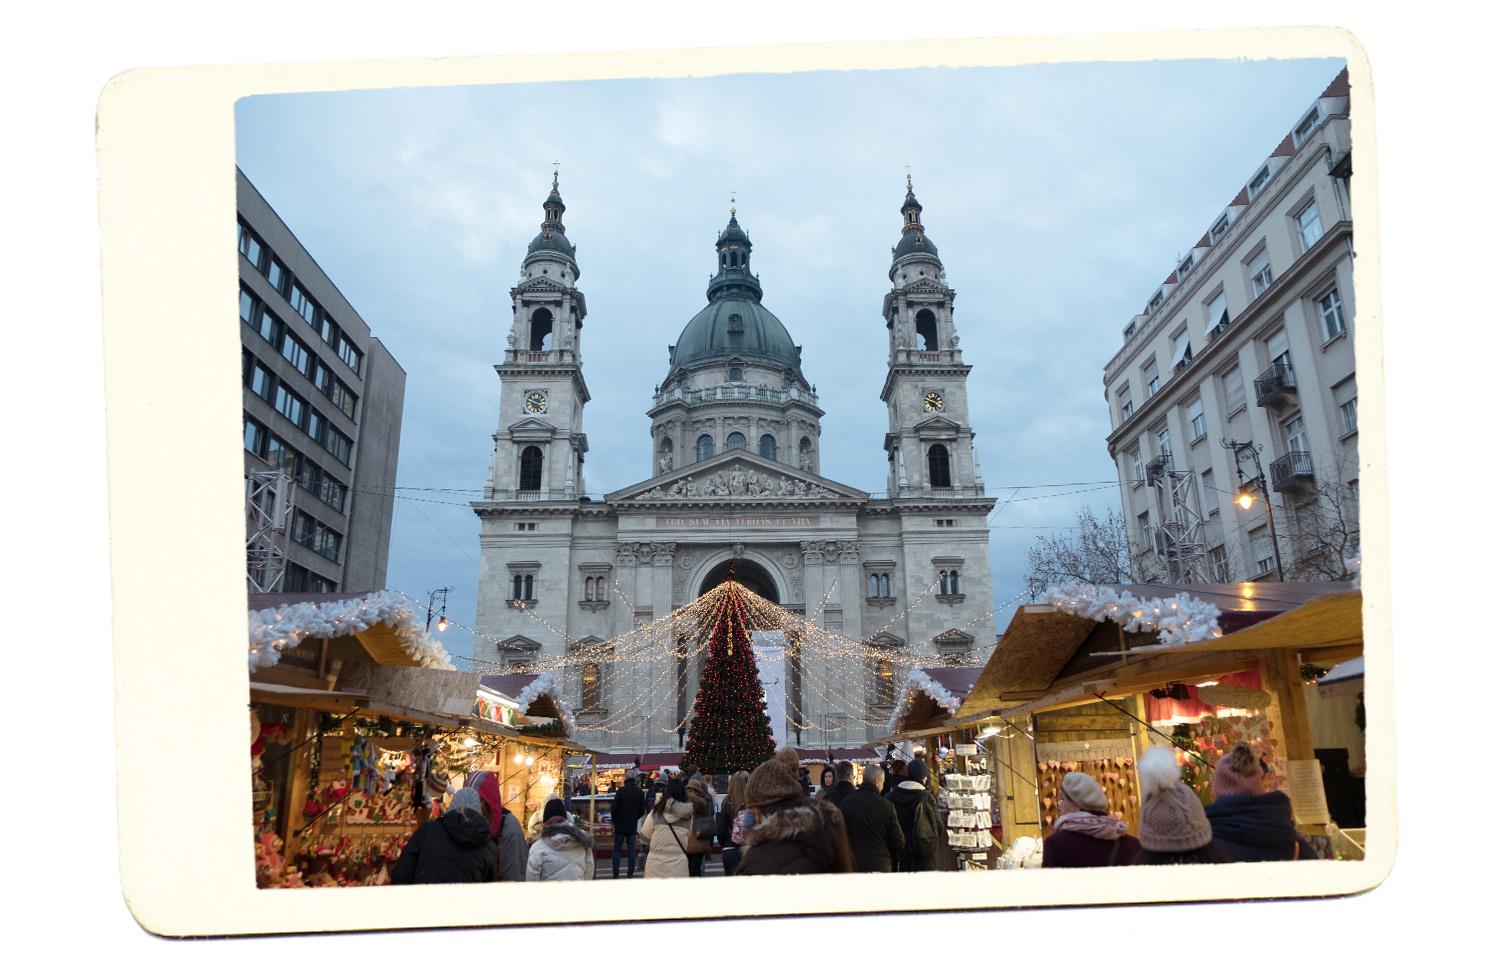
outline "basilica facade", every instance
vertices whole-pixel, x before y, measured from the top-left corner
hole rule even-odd
[[[481,559],[476,627],[495,640],[476,639],[476,666],[494,669],[583,652],[589,661],[556,669],[584,742],[611,752],[679,749],[702,668],[702,650],[686,632],[666,652],[615,657],[599,650],[689,604],[730,576],[769,601],[838,635],[839,650],[792,645],[782,662],[787,695],[785,739],[806,746],[860,746],[884,736],[896,689],[912,666],[982,663],[995,642],[986,519],[992,508],[974,453],[966,391],[970,368],[963,360],[953,314],[954,296],[909,181],[882,310],[889,341],[888,369],[878,393],[890,419],[883,444],[890,470],[882,499],[830,477],[821,466],[819,401],[789,330],[764,304],[761,282],[751,269],[752,242],[734,212],[713,246],[716,268],[703,307],[669,347],[665,378],[642,397],[651,420],[650,477],[591,500],[583,484],[584,412],[589,399],[581,348],[586,306],[573,247],[562,224],[564,207],[555,178],[541,225],[522,262],[500,379],[500,420],[482,500],[472,505],[480,520]],[[846,649],[849,644],[879,647],[878,658]]]

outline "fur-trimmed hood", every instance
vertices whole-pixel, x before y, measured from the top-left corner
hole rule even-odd
[[[575,845],[580,845],[589,850],[593,850],[595,843],[591,836],[569,821],[547,825],[542,829],[539,838],[558,850],[566,850]]]
[[[751,847],[765,843],[782,842],[800,842],[816,837],[827,823],[825,809],[814,802],[809,802],[785,808],[764,817],[747,833],[745,845]]]

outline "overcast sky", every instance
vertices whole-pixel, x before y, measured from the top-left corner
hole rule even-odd
[[[589,312],[582,332],[583,370],[593,399],[584,411],[586,490],[596,496],[650,477],[649,396],[666,374],[668,347],[700,308],[733,191],[769,308],[803,347],[803,372],[820,392],[822,475],[875,494],[886,491],[884,380],[887,342],[880,311],[909,163],[925,226],[946,267],[969,376],[970,417],[989,495],[999,500],[991,520],[991,565],[997,606],[1026,592],[1025,550],[1042,534],[1069,529],[1079,505],[1118,509],[1101,369],[1121,343],[1121,330],[1343,66],[1342,60],[1163,61],[527,84],[262,96],[241,100],[236,112],[239,165],[408,373],[388,586],[418,598],[447,585],[449,617],[472,627],[477,593],[479,522],[467,504],[480,496],[497,425],[500,382],[494,371],[511,321],[509,297],[558,160],[567,234],[575,245]],[[469,634],[453,627],[441,639],[456,657],[472,656]]]

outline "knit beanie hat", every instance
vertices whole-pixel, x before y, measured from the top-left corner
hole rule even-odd
[[[449,802],[448,812],[456,812],[462,810],[467,810],[482,818],[481,801],[479,792],[472,788],[466,787],[458,790]]]
[[[552,798],[547,801],[543,810],[543,823],[548,823],[555,818],[559,819],[566,820],[567,816],[566,809],[562,800],[556,798]]]
[[[1264,792],[1263,773],[1258,759],[1246,743],[1238,742],[1216,764],[1213,780],[1214,799],[1234,795],[1258,795]]]
[[[1142,792],[1139,819],[1139,838],[1142,848],[1154,852],[1174,853],[1195,850],[1207,845],[1212,839],[1212,828],[1197,794],[1180,780],[1180,769],[1171,750],[1164,748],[1151,748],[1136,763]]]
[[[745,793],[745,805],[750,808],[757,808],[802,794],[803,790],[798,780],[796,769],[786,763],[779,753],[776,757],[761,764],[750,774]]]
[[[800,760],[797,752],[792,746],[784,746],[775,753],[774,758],[786,764],[792,768],[794,772],[800,769]]]
[[[1083,772],[1069,772],[1064,776],[1061,786],[1062,794],[1083,810],[1098,812],[1108,812],[1109,808],[1108,798],[1101,786],[1094,778]]]
[[[924,760],[918,759],[913,759],[907,765],[906,780],[921,783],[925,783],[928,776],[928,768]]]

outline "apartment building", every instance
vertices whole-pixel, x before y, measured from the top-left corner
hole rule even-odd
[[[1350,175],[1349,84],[1345,70],[1310,104],[1274,151],[1251,170],[1244,185],[1124,328],[1124,344],[1105,367],[1104,380],[1112,430],[1106,442],[1118,471],[1123,509],[1146,567],[1173,581],[1222,582],[1343,578],[1346,560],[1358,551],[1358,426]],[[1246,508],[1236,501],[1247,485],[1256,500]]]
[[[406,376],[404,371],[249,180],[236,169],[245,461],[247,480],[247,578],[252,591],[336,592],[381,589],[385,584]],[[286,479],[268,479],[264,473],[284,471]]]

